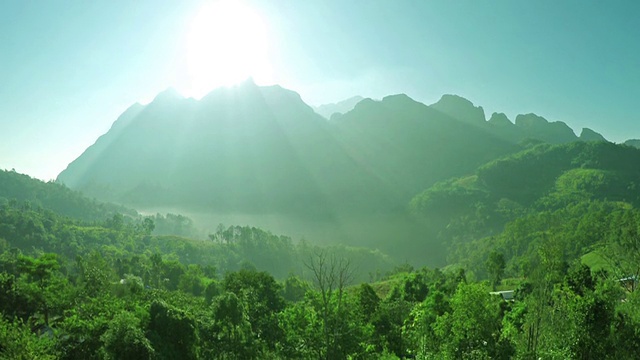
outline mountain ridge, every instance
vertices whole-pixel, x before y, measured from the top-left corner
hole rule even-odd
[[[264,202],[278,202],[277,197],[284,196],[294,203],[295,198],[285,194],[298,188],[297,195],[327,196],[334,192],[349,193],[356,182],[352,177],[378,190],[399,184],[407,189],[397,191],[404,200],[445,176],[450,176],[470,169],[471,163],[457,166],[460,170],[449,171],[452,165],[438,157],[424,155],[433,152],[465,151],[466,145],[480,139],[496,140],[515,145],[528,138],[554,143],[605,138],[587,128],[580,139],[564,122],[550,122],[535,114],[518,115],[514,124],[504,114],[494,113],[487,121],[483,108],[460,96],[446,94],[436,103],[428,106],[403,94],[389,95],[379,101],[353,96],[353,108],[328,123],[315,109],[304,102],[298,93],[278,85],[260,86],[249,80],[233,87],[215,89],[200,100],[182,97],[178,92],[170,88],[160,93],[147,105],[134,104],[119,117],[108,132],[101,137],[58,176],[58,180],[69,186],[112,201],[144,201],[141,190],[162,193],[160,203],[172,202],[185,197],[175,192],[175,181],[186,187],[203,187],[202,181],[193,179],[218,179],[217,183],[260,188],[266,194],[278,187],[279,196],[260,195]],[[289,187],[280,185],[285,178],[269,175],[258,181],[256,175],[269,172],[268,167],[277,163],[281,169],[297,179]],[[224,208],[234,201],[226,199],[224,186],[213,183],[208,190],[216,188],[220,196],[211,200]],[[405,171],[405,167],[415,168],[421,156],[431,159],[433,166],[420,165],[423,170]],[[257,159],[271,156],[268,161],[258,161],[253,170],[246,167],[249,158]],[[329,168],[344,177],[339,180],[328,178],[324,173]],[[221,170],[214,176],[203,169],[218,166]],[[383,131],[378,134],[366,127],[383,126]],[[194,154],[210,154],[210,158],[192,159]],[[389,146],[393,151],[387,154],[376,147]],[[179,173],[187,171],[195,175],[187,180]],[[406,163],[394,165],[395,159],[407,159]],[[471,133],[463,143],[458,140],[465,133]],[[499,153],[481,156],[482,162]],[[145,143],[144,138],[151,134],[155,139]],[[405,180],[399,173],[420,180]],[[400,129],[395,123],[405,123],[408,128]],[[146,166],[158,162],[160,157],[163,166]],[[420,144],[429,141],[441,148]],[[241,142],[252,144],[249,148],[241,146]],[[316,169],[314,162],[325,162]],[[370,136],[365,141],[357,136]],[[330,165],[327,158],[339,166]],[[395,200],[397,207],[403,202]]]
[[[364,97],[358,95],[333,103],[322,104],[318,106],[313,107],[314,111],[322,116],[327,119],[331,120],[332,117],[337,114],[343,114],[353,109],[360,101],[364,100]]]

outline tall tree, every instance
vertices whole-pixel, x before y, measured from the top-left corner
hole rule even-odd
[[[495,250],[490,253],[485,265],[490,277],[491,283],[493,290],[496,290],[496,288],[500,283],[502,279],[504,272],[506,264],[505,259],[503,254]]]
[[[320,249],[305,262],[305,266],[310,270],[319,294],[319,312],[322,320],[324,344],[325,352],[323,357],[327,359],[341,359],[347,357],[341,350],[341,342],[347,335],[344,320],[339,317],[344,313],[345,295],[345,290],[352,280],[353,274],[353,270],[349,261],[343,258],[339,258],[334,254]]]

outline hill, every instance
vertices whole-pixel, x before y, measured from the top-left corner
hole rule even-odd
[[[136,211],[114,204],[102,203],[86,197],[78,191],[74,191],[61,184],[53,182],[46,182],[12,171],[0,170],[0,204],[16,201],[22,203],[28,203],[32,206],[43,208],[71,218],[88,221],[103,220],[110,218],[115,214],[121,214],[136,215]]]
[[[424,219],[439,235],[440,241],[449,245],[450,261],[463,263],[481,273],[485,271],[484,262],[491,251],[502,251],[511,262],[514,275],[522,272],[522,261],[550,241],[564,247],[562,253],[566,262],[577,258],[604,244],[605,240],[618,237],[621,216],[637,217],[640,198],[637,189],[637,180],[640,176],[640,150],[631,147],[604,142],[577,142],[568,144],[556,145],[543,144],[490,162],[478,168],[475,173],[436,184],[412,199],[412,209]]]

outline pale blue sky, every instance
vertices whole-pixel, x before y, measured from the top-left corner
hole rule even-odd
[[[551,120],[565,120],[578,134],[582,127],[590,127],[614,141],[640,137],[640,116],[636,107],[640,94],[640,1],[484,1],[414,0],[284,1],[247,0],[243,3],[261,17],[267,31],[269,61],[272,69],[271,81],[299,92],[312,105],[338,101],[356,94],[377,98],[401,92],[430,105],[446,92],[460,95],[484,107],[488,115],[494,111],[505,112],[512,120],[516,114],[534,112]],[[13,169],[45,180],[52,179],[100,135],[106,132],[118,115],[136,101],[149,101],[156,93],[170,86],[183,87],[188,73],[184,46],[190,25],[206,1],[113,0],[109,1],[37,1],[5,0],[0,3],[0,168]]]

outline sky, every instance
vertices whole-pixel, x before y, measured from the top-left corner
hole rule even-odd
[[[0,1],[0,169],[12,169],[43,180],[51,180],[108,129],[121,113],[136,102],[146,103],[170,86],[188,96],[198,97],[232,79],[223,77],[251,75],[259,85],[279,84],[297,92],[311,105],[335,102],[357,95],[376,98],[401,92],[429,105],[445,94],[458,94],[483,107],[488,117],[493,111],[504,112],[513,121],[517,114],[533,112],[552,121],[564,121],[579,135],[582,127],[589,127],[615,142],[640,137],[640,117],[637,106],[640,95],[640,1],[540,0],[456,0],[222,0],[225,4],[202,0],[163,1],[151,0],[56,0],[40,1],[6,0]]]

